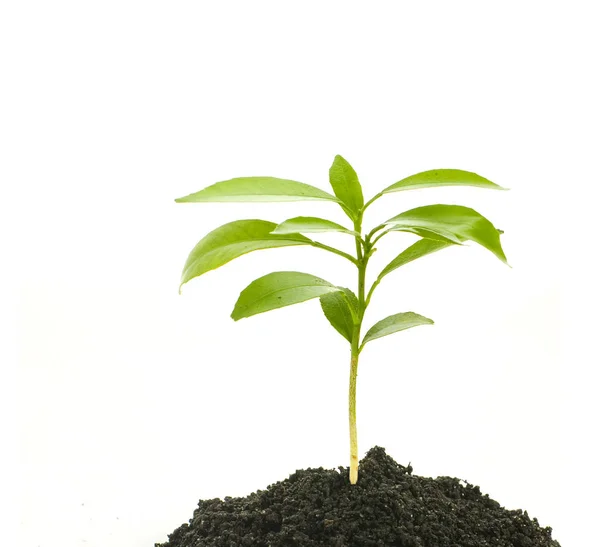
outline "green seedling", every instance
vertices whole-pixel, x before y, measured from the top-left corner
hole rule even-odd
[[[255,250],[286,246],[309,245],[342,257],[357,267],[357,293],[308,273],[284,271],[270,273],[253,281],[241,293],[230,316],[236,320],[319,297],[324,315],[330,323],[350,344],[349,416],[350,436],[350,484],[356,484],[358,477],[358,453],[356,419],[356,384],[359,356],[366,343],[387,335],[421,325],[433,325],[432,319],[412,312],[396,313],[372,325],[361,338],[363,319],[374,292],[384,277],[400,267],[423,256],[469,241],[476,242],[490,251],[503,262],[507,263],[500,241],[501,231],[475,210],[464,206],[436,204],[415,208],[401,213],[379,224],[367,233],[363,233],[363,216],[367,208],[376,200],[388,194],[407,190],[448,186],[468,186],[500,190],[504,188],[474,173],[455,169],[438,169],[415,174],[389,186],[365,202],[360,182],[354,169],[345,159],[337,155],[330,169],[329,176],[334,195],[313,186],[292,180],[269,177],[244,177],[218,182],[190,195],[177,199],[177,203],[214,202],[256,202],[329,201],[340,206],[353,224],[349,227],[321,218],[306,216],[291,218],[278,224],[262,220],[239,220],[225,224],[206,235],[192,250],[184,266],[180,287],[192,279],[217,268],[240,256]],[[419,239],[396,256],[380,273],[368,290],[365,283],[366,268],[378,241],[388,233],[397,231],[414,233]],[[316,241],[303,234],[338,232],[353,238],[355,243],[355,256]]]

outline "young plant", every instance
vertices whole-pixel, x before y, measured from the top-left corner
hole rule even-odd
[[[330,201],[340,206],[353,224],[347,227],[326,219],[309,216],[291,218],[278,224],[262,220],[239,220],[225,224],[206,235],[192,250],[183,269],[181,285],[242,255],[260,249],[299,245],[308,245],[339,255],[354,265],[358,273],[357,293],[307,273],[284,271],[270,273],[255,280],[242,291],[230,316],[236,320],[318,297],[325,316],[331,324],[350,344],[349,418],[350,434],[350,484],[356,484],[358,477],[358,454],[356,420],[356,384],[359,356],[365,344],[378,338],[416,326],[433,324],[432,320],[413,312],[403,312],[392,315],[372,325],[361,339],[363,319],[374,291],[384,277],[401,266],[429,254],[470,240],[479,244],[490,251],[503,262],[507,263],[500,241],[501,232],[490,221],[472,209],[457,205],[428,205],[403,212],[381,223],[365,234],[362,225],[364,212],[374,201],[387,194],[414,189],[448,186],[470,186],[492,189],[505,189],[474,173],[452,169],[438,169],[415,174],[392,184],[365,202],[357,174],[345,159],[337,154],[329,171],[329,178],[334,195],[313,186],[292,180],[269,177],[243,177],[219,182],[175,201],[180,203],[201,202],[241,202]],[[368,290],[365,284],[366,269],[378,241],[387,234],[395,231],[410,232],[421,238],[398,254],[380,273]],[[355,256],[308,238],[304,233],[339,232],[355,239]]]

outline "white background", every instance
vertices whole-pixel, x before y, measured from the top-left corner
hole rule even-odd
[[[404,176],[430,168],[451,167],[472,170],[512,190],[507,193],[464,188],[396,193],[374,203],[365,220],[367,226],[414,206],[438,202],[471,205],[505,231],[502,241],[512,269],[476,245],[446,250],[394,272],[379,286],[366,319],[368,325],[389,314],[411,310],[433,318],[437,323],[372,342],[363,352],[358,381],[358,420],[360,456],[377,444],[401,464],[412,462],[416,475],[452,475],[476,484],[506,507],[527,509],[566,547],[594,545],[597,507],[597,370],[594,254],[598,247],[593,225],[598,177],[598,36],[591,2],[8,2],[1,7],[2,103],[2,242],[14,252],[14,277],[3,284],[5,300],[17,307],[6,333],[17,342],[18,368],[3,367],[8,442],[3,469],[15,490],[3,490],[8,519],[21,547],[150,547],[191,516],[199,498],[246,495],[305,467],[348,465],[347,406],[348,349],[313,301],[234,323],[228,316],[240,290],[256,277],[277,269],[306,271],[343,285],[356,286],[351,266],[341,258],[309,247],[253,252],[176,290],[181,269],[191,247],[212,228],[239,217],[279,221],[304,213],[346,222],[334,203],[176,205],[173,200],[219,180],[246,175],[272,175],[306,182],[328,190],[327,171],[335,154],[343,154],[358,171],[367,198]],[[369,279],[413,239],[389,235],[372,261]],[[331,236],[320,240],[352,249],[351,239]]]

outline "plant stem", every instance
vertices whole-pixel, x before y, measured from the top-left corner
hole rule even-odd
[[[360,325],[356,325],[354,329],[352,344],[350,368],[349,397],[349,420],[350,442],[350,467],[349,478],[352,485],[356,484],[358,477],[358,450],[356,420],[356,384],[358,368],[358,361],[359,357],[358,350],[358,342],[360,334]]]
[[[379,234],[375,238],[372,243],[373,245],[379,241],[383,236],[392,231],[393,231],[393,228],[391,228],[385,230]]]
[[[350,443],[350,469],[349,478],[352,485],[356,484],[358,477],[358,450],[356,420],[356,384],[358,368],[360,335],[361,326],[365,311],[365,283],[366,267],[369,257],[369,249],[365,245],[365,252],[363,253],[361,238],[356,236],[356,249],[357,259],[356,264],[358,268],[358,298],[359,308],[358,319],[354,326],[351,344],[350,379],[349,384],[349,421]],[[354,230],[361,235],[362,212],[354,223]]]
[[[365,303],[365,308],[369,305],[372,295],[374,291],[379,284],[381,280],[380,278],[377,278],[373,284],[368,292]]]
[[[363,213],[366,208],[372,204],[372,203],[383,195],[383,192],[381,192],[372,197],[363,207]]]
[[[385,224],[381,224],[376,227],[366,236],[369,240],[373,238],[376,233],[377,232],[381,230],[386,228],[388,226]]]
[[[317,248],[323,249],[343,257],[352,262],[353,264],[358,265],[356,259],[350,255],[344,252],[316,241],[311,241],[310,245]]]

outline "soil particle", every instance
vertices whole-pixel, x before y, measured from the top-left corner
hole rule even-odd
[[[551,528],[541,528],[535,518],[531,519],[525,511],[504,509],[500,504],[481,493],[478,487],[450,477],[429,478],[412,475],[412,468],[399,465],[380,447],[373,447],[360,463],[358,484],[351,486],[348,479],[348,468],[341,467],[337,470],[309,469],[296,471],[289,478],[242,498],[200,500],[192,519],[169,535],[169,541],[154,547],[301,547],[318,546],[341,547],[560,547],[558,542],[551,538]]]

